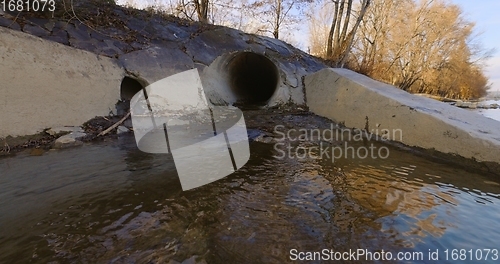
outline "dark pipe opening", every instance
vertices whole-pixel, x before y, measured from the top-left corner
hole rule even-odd
[[[124,77],[121,83],[120,91],[120,95],[122,100],[131,100],[133,96],[144,88],[144,86],[137,80],[133,78],[129,77]]]
[[[230,80],[230,86],[236,97],[236,103],[246,105],[265,105],[276,91],[279,79],[279,73],[277,68],[274,63],[263,55],[248,52],[244,52],[235,56],[228,65]]]
[[[130,107],[130,101],[136,93],[141,92],[144,88],[145,86],[140,82],[136,79],[129,77],[124,77],[121,83],[120,90],[120,96],[121,100],[116,104],[117,115],[123,115],[127,113],[129,111]]]

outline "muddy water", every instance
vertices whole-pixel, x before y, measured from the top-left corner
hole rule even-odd
[[[281,158],[273,143],[251,142],[251,159],[241,170],[221,180],[194,190],[182,192],[171,156],[146,154],[136,149],[132,134],[124,137],[85,145],[80,148],[47,152],[42,157],[20,154],[15,157],[0,159],[0,263],[34,262],[38,263],[164,263],[171,260],[216,263],[282,263],[290,260],[290,250],[317,251],[325,248],[340,251],[363,249],[370,251],[403,252],[423,252],[424,260],[414,263],[428,263],[428,252],[439,250],[440,263],[445,263],[445,250],[461,249],[499,249],[500,231],[500,184],[497,179],[457,169],[453,166],[437,164],[391,147],[389,159],[362,159],[342,158],[335,160],[308,158]],[[276,118],[290,126],[308,117],[288,116]],[[312,140],[308,142],[292,142],[293,147],[317,144]],[[497,263],[490,252],[489,259],[480,263]]]

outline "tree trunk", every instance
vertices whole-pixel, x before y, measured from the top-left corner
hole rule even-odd
[[[209,23],[208,18],[208,14],[209,0],[193,0],[194,6],[195,4],[195,8],[198,18],[198,20],[203,23]]]
[[[370,4],[370,0],[363,0],[360,7],[360,11],[355,23],[349,32],[349,26],[352,9],[352,0],[332,0],[334,4],[334,14],[327,41],[327,59],[331,60],[336,66],[343,67],[346,61],[354,41],[355,34]],[[347,8],[344,13],[346,1],[347,1]]]
[[[282,4],[282,0],[276,0],[276,16],[274,28],[273,33],[274,38],[277,39],[279,38],[280,20],[281,18]]]
[[[354,41],[355,34],[370,4],[370,0],[363,0],[361,8],[360,14],[357,19],[356,22],[348,36],[344,41],[344,48],[341,53],[339,59],[338,63],[340,67],[344,67],[344,65],[347,59],[347,56],[349,53]]]
[[[341,34],[341,39],[344,40],[346,39],[348,28],[348,26],[350,19],[352,7],[352,1],[348,1],[348,4],[346,12],[346,16],[345,20]]]
[[[342,2],[340,2],[340,6],[338,12],[335,30],[335,36],[333,46],[334,44],[333,52],[334,50],[333,56],[337,56],[339,52],[339,49],[342,44],[340,37],[340,31],[341,25],[343,21],[341,20],[344,20],[344,24],[346,22],[344,16],[344,8],[345,0],[338,0]],[[351,2],[354,0],[349,0],[347,1]]]
[[[334,37],[335,26],[337,22],[338,16],[338,9],[339,9],[338,5],[338,1],[331,0],[334,2],[334,16],[332,20],[332,22],[327,40],[327,45],[326,58],[328,58],[328,59],[332,57],[333,49],[333,35]]]

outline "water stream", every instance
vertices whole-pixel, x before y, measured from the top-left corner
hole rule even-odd
[[[439,250],[440,263],[446,263],[444,250],[449,250],[449,259],[453,249],[499,249],[500,233],[498,226],[500,219],[500,182],[497,178],[464,171],[453,166],[435,163],[406,152],[391,148],[389,159],[357,159],[343,158],[335,160],[280,158],[273,144],[251,142],[251,160],[239,171],[221,180],[190,191],[182,192],[171,155],[144,154],[137,149],[132,134],[120,138],[86,144],[80,148],[50,151],[41,156],[18,155],[14,157],[0,159],[0,263],[68,263],[163,263],[172,260],[181,262],[187,259],[210,263],[283,263],[290,260],[290,250],[315,251],[326,249],[341,251],[364,249],[374,252],[382,250],[394,252],[422,252],[424,259],[419,261],[394,261],[404,263],[428,263],[428,252]],[[490,252],[489,259],[480,263],[498,263]],[[307,145],[312,142],[296,142]]]

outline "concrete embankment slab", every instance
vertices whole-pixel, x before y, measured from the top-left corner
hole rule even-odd
[[[433,149],[443,153],[452,154],[482,162],[500,163],[500,122],[479,115],[432,99],[410,94],[393,86],[380,82],[346,69],[325,69],[305,77],[305,86],[307,103],[311,111],[321,116],[329,118],[350,128],[365,129],[384,138],[400,142],[410,146],[414,146],[426,149]]]
[[[120,84],[125,72],[113,59],[100,56],[86,51],[80,50],[20,32],[0,27],[0,72],[2,76],[0,84],[0,137],[34,134],[46,128],[60,126],[77,126],[96,116],[107,115],[120,98]]]

